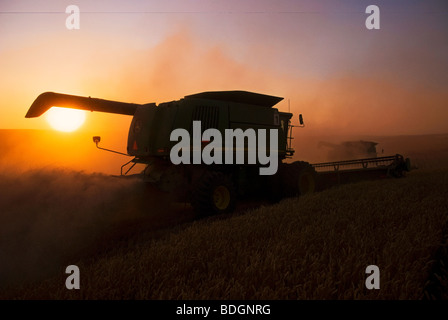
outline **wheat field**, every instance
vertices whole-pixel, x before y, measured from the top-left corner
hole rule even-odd
[[[111,196],[101,197],[100,181],[110,177],[78,174],[74,179],[80,181],[89,180],[90,191],[97,190],[88,208],[72,210],[88,210],[89,221],[79,220],[76,230],[87,227],[91,231],[101,225],[102,232],[97,231],[77,248],[76,254],[61,254],[52,264],[51,271],[18,284],[6,284],[0,294],[1,299],[250,299],[352,300],[365,299],[397,300],[446,298],[446,270],[442,267],[446,258],[442,251],[448,214],[448,169],[425,170],[420,168],[400,179],[390,179],[343,185],[296,199],[285,199],[278,204],[242,209],[232,215],[195,220],[187,209],[175,211],[167,209],[157,217],[148,212],[138,217],[137,207],[123,206],[119,209]],[[67,290],[65,268],[69,263],[79,266],[81,278],[79,290]],[[380,271],[380,289],[368,290],[365,285],[367,275],[365,270],[368,265],[377,265]],[[56,251],[64,252],[77,236],[60,236],[58,244],[52,242],[44,253],[50,257]],[[80,197],[93,197],[91,192],[83,193],[81,183],[74,194]],[[131,192],[127,183],[115,187],[117,193]],[[121,216],[126,215],[136,218],[136,223],[125,223]]]

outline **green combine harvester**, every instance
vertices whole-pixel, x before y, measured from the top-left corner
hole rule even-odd
[[[147,165],[140,175],[146,181],[160,190],[174,194],[179,201],[189,201],[198,214],[205,215],[230,212],[234,210],[237,201],[240,197],[251,196],[277,201],[283,198],[304,195],[335,184],[375,177],[393,176],[398,177],[410,169],[409,159],[405,159],[400,155],[324,163],[312,164],[302,161],[286,161],[293,157],[294,151],[291,145],[293,126],[291,120],[294,114],[280,111],[273,107],[284,98],[244,91],[215,91],[189,95],[180,100],[162,103],[135,104],[49,92],[45,92],[38,96],[26,114],[27,118],[38,117],[54,106],[127,115],[133,117],[128,133],[127,154],[133,159],[121,167],[121,175],[127,175],[136,163]],[[210,129],[225,138],[230,129],[241,132],[254,132],[255,136],[245,135],[243,144],[233,143],[231,147],[231,164],[222,162],[207,164],[193,157],[201,154],[214,139],[202,139],[205,132]],[[184,159],[189,160],[175,165],[171,159],[179,140],[172,139],[172,134],[177,129],[181,129],[192,137],[188,148],[183,148],[181,153],[191,151]],[[238,152],[244,153],[244,159],[250,159],[250,155],[260,155],[261,151],[265,152],[276,166],[275,174],[260,174],[261,170],[267,167],[266,161],[260,161],[260,157],[255,157],[255,161],[238,162]],[[223,144],[221,149],[215,148],[213,152],[229,152],[228,144]],[[93,139],[99,149],[110,150],[99,147],[100,137],[96,135]],[[265,151],[260,149],[260,141],[266,141]],[[299,115],[299,126],[303,126],[302,115]]]

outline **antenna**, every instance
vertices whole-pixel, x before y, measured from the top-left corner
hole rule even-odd
[[[288,97],[288,111],[290,114],[290,100]]]

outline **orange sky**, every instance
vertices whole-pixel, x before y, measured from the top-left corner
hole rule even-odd
[[[178,99],[188,94],[211,90],[245,90],[285,97],[279,108],[287,112],[289,98],[292,112],[303,114],[307,125],[306,134],[332,133],[337,134],[368,134],[372,135],[440,133],[447,132],[448,100],[448,59],[448,6],[445,1],[233,1],[27,1],[0,1],[0,129],[22,128],[47,129],[49,125],[44,118],[24,119],[25,114],[34,99],[42,92],[49,91],[136,103],[159,102]],[[85,124],[78,132],[112,136],[125,142],[130,120],[128,116],[89,113]],[[381,30],[365,29],[365,8],[374,2],[381,8]],[[80,30],[68,30],[65,26],[65,8],[70,4],[77,4],[82,12]]]

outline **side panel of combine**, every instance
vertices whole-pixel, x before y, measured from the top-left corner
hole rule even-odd
[[[276,109],[266,107],[243,104],[236,103],[232,103],[229,108],[230,118],[230,122],[233,127],[236,123],[241,125],[246,124],[247,127],[253,127],[254,125],[258,127],[271,127],[278,126],[278,110]]]
[[[204,99],[189,98],[180,101],[178,111],[175,117],[175,120],[173,124],[173,129],[178,128],[186,130],[191,138],[190,143],[192,151],[194,147],[192,139],[199,139],[202,147],[205,146],[208,141],[202,139],[202,135],[205,130],[213,128],[214,129],[218,129],[224,138],[224,131],[228,126],[228,103],[220,101],[216,101]],[[194,137],[193,132],[193,121],[200,121],[200,137]],[[170,148],[176,144],[177,144],[176,140],[169,143]]]
[[[239,129],[246,133],[244,140],[245,162],[248,161],[248,152],[257,155],[260,141],[259,130],[264,130],[266,134],[264,142],[267,149],[265,150],[270,150],[270,129],[278,129],[279,123],[279,117],[277,109],[273,109],[265,107],[232,103],[229,107],[229,128],[234,130]],[[238,139],[234,139],[233,144],[234,152],[240,151],[238,147]],[[251,130],[255,135],[250,134]]]
[[[152,127],[157,107],[153,104],[150,105],[139,106],[136,110],[132,121],[129,130],[127,150],[128,154],[133,156],[140,157],[150,156],[150,134]]]
[[[171,102],[169,103],[163,103],[156,107],[154,104],[139,107],[136,111],[130,127],[128,139],[128,145],[127,149],[129,154],[138,158],[142,163],[146,157],[156,156],[161,157],[169,155],[170,147],[170,135],[174,125],[178,110],[178,102]]]
[[[257,134],[257,143],[258,141],[258,130],[262,129],[266,130],[267,135],[266,142],[266,147],[270,150],[270,130],[273,129],[277,130],[277,134],[278,138],[277,145],[278,156],[280,159],[284,159],[286,155],[287,145],[287,139],[289,120],[293,114],[280,112],[275,108],[270,108],[259,106],[233,104],[229,106],[230,120],[229,128],[233,129],[242,129],[243,131],[251,128],[255,130]],[[253,147],[258,148],[255,143]]]
[[[222,135],[224,135],[224,131],[228,126],[229,121],[228,104],[227,102],[209,100],[205,99],[189,99],[185,101],[187,102],[191,109],[191,114],[190,121],[188,129],[191,134],[193,127],[192,128],[193,121],[201,121],[201,131],[202,133],[206,130],[211,128],[218,129]]]
[[[151,155],[161,157],[165,157],[169,156],[171,143],[170,138],[171,132],[176,128],[175,123],[177,118],[182,117],[182,111],[177,100],[169,103],[163,103],[158,106],[156,112],[156,117],[157,121],[154,121],[151,130],[150,142],[154,144],[150,147]]]

